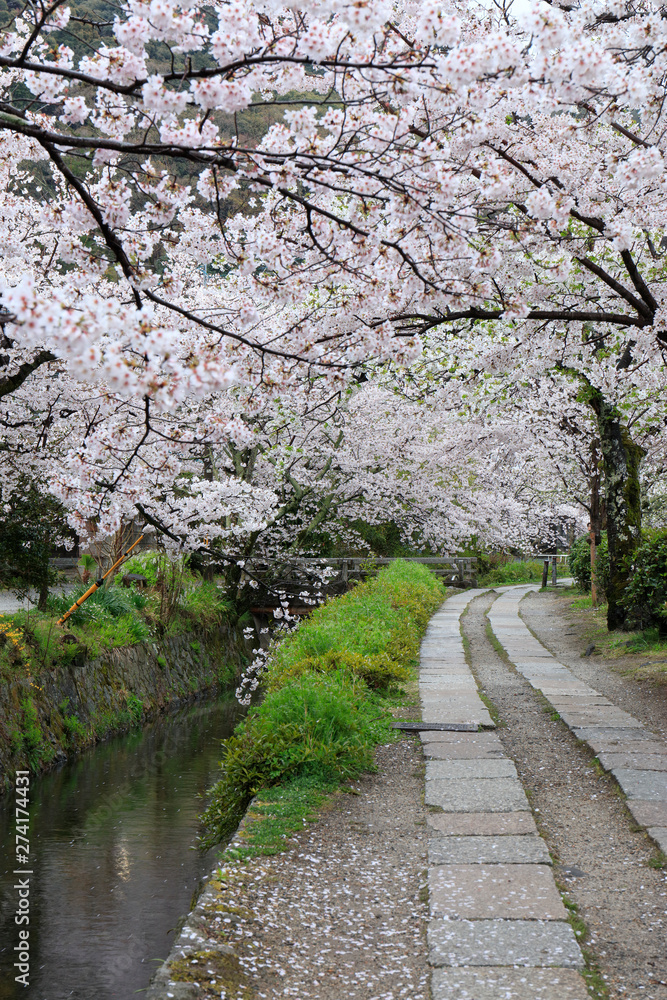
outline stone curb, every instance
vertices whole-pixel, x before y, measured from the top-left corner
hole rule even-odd
[[[195,1000],[201,995],[200,988],[194,984],[175,981],[171,978],[170,969],[173,963],[189,957],[199,952],[205,951],[236,958],[236,954],[232,948],[209,938],[204,931],[207,925],[207,911],[214,909],[218,900],[218,890],[211,885],[224,861],[224,854],[229,851],[243,846],[243,832],[251,820],[250,816],[255,799],[252,799],[223,855],[216,863],[207,879],[195,906],[185,918],[180,933],[173,943],[168,957],[157,970],[143,995],[146,1000]]]
[[[505,650],[511,662],[535,690],[539,691],[577,738],[588,745],[608,773],[612,774],[626,797],[626,804],[636,822],[643,827],[661,850],[667,854],[667,745],[630,714],[622,710],[580,679],[554,656],[534,637],[520,616],[519,605],[524,595],[539,588],[532,585],[504,592],[496,601],[487,615],[494,633]]]

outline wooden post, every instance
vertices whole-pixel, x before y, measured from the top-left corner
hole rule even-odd
[[[552,584],[555,588],[557,585],[557,555],[554,555],[552,565]]]
[[[543,561],[542,585],[542,589],[547,587],[548,580],[549,562],[548,558]]]

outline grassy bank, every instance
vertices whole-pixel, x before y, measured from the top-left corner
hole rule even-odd
[[[496,566],[480,576],[477,585],[482,586],[508,585],[526,583],[541,583],[543,571],[543,561],[535,559],[536,560],[515,561]],[[566,563],[559,562],[557,566],[557,577],[566,577],[571,575],[571,571]],[[549,581],[551,581],[551,564],[549,570]]]
[[[157,553],[148,553],[129,560],[122,572],[140,573],[147,579],[146,589],[126,588],[121,585],[122,573],[118,574],[114,584],[100,588],[61,626],[57,621],[88,588],[88,584],[79,584],[63,596],[49,596],[45,612],[34,609],[0,615],[0,681],[22,676],[32,677],[44,669],[93,660],[111,650],[192,632],[213,631],[230,622],[232,610],[215,584],[204,582],[181,562],[174,563]]]
[[[582,643],[595,645],[594,655],[601,655],[613,663],[625,675],[641,681],[648,681],[661,686],[667,685],[667,639],[661,638],[658,627],[654,627],[632,631],[607,631],[607,605],[603,603],[593,608],[590,595],[575,598],[569,602],[573,618],[582,629]]]
[[[392,710],[401,702],[401,687],[414,676],[420,642],[428,621],[445,596],[444,588],[423,565],[397,562],[372,579],[315,610],[296,632],[288,636],[270,655],[263,683],[266,694],[261,704],[253,707],[224,747],[221,778],[211,791],[211,802],[203,818],[208,830],[207,841],[210,845],[230,835],[253,797],[253,822],[246,824],[244,853],[279,850],[290,833],[300,828],[329,791],[373,768],[375,746],[392,738]]]

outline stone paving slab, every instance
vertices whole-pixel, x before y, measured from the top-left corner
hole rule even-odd
[[[427,698],[428,700],[424,707],[433,710],[447,709],[454,710],[466,710],[472,713],[487,712],[476,693],[471,691],[456,694],[452,692],[440,691],[430,692],[428,688],[421,688],[422,699]]]
[[[427,761],[426,768],[426,780],[453,780],[465,778],[482,778],[486,779],[505,778],[517,778],[517,772],[514,764],[509,758],[484,759],[474,758],[465,760],[439,760]]]
[[[613,771],[614,769],[625,768],[662,772],[667,771],[667,753],[628,753],[616,752],[604,753],[600,752],[597,757],[605,770]]]
[[[428,710],[432,712],[442,711],[457,712],[466,712],[473,715],[478,715],[483,713],[488,714],[488,710],[481,704],[477,696],[468,695],[464,696],[450,697],[435,696],[432,698],[428,698],[428,702],[424,705],[423,710]],[[422,689],[422,699],[427,693],[427,689]]]
[[[426,783],[426,792],[425,801],[427,805],[440,806],[444,812],[502,812],[525,811],[529,809],[528,802],[520,782],[511,778],[488,779],[477,779],[472,778],[463,780],[432,780]]]
[[[466,670],[467,664],[464,655],[455,651],[444,648],[443,643],[437,643],[438,654],[431,654],[422,647],[420,651],[420,668],[428,674],[433,674],[443,672],[446,674],[464,674]]]
[[[441,730],[422,730],[419,734],[422,742],[426,745],[435,743],[469,745],[475,744],[484,747],[493,745],[502,750],[502,744],[496,733],[476,732],[468,732]]]
[[[422,642],[421,648],[425,655],[435,658],[444,655],[444,651],[450,652],[464,660],[464,653],[461,646],[458,645],[459,637],[457,626],[453,626],[452,630],[434,630],[430,626]]]
[[[533,667],[526,667],[519,662],[515,664],[526,677],[532,679],[531,684],[534,680],[535,686],[544,687],[551,689],[559,687],[567,683],[567,675],[565,669],[561,670],[554,669],[552,664],[550,663],[539,670]],[[589,691],[581,692],[580,690],[579,694],[589,694]]]
[[[554,664],[554,658],[546,651],[537,647],[530,651],[514,642],[508,642],[512,647],[522,667],[530,670],[534,669],[538,671],[547,671],[552,670],[557,674],[559,673],[558,664]]]
[[[637,799],[627,799],[627,805],[636,821],[641,825],[648,827],[667,827],[667,802],[648,801]]]
[[[426,722],[436,722],[452,724],[472,724],[491,729],[495,728],[495,724],[486,710],[484,709],[467,712],[448,711],[445,706],[438,708],[422,708],[422,719]]]
[[[537,830],[532,814],[527,812],[497,813],[479,812],[457,813],[432,813],[427,818],[427,823],[430,828],[437,831],[441,836],[460,836],[469,835],[492,836],[512,836],[536,834]]]
[[[502,749],[493,745],[481,745],[477,743],[472,744],[435,742],[424,743],[423,751],[427,759],[452,760],[482,759],[491,760],[503,759],[505,755]]]
[[[434,699],[422,708],[422,716],[426,711],[430,715],[438,716],[441,722],[455,722],[460,718],[466,720],[471,719],[476,720],[488,715],[487,709],[482,708],[471,699],[464,698]],[[424,718],[425,722],[431,720]]]
[[[460,691],[466,694],[473,693],[477,693],[477,686],[471,677],[465,677],[458,672],[449,674],[442,670],[438,670],[431,673],[426,673],[422,672],[419,685],[421,690],[428,691],[430,695],[440,691],[450,693],[454,691]]]
[[[454,969],[440,968],[433,971],[432,1000],[590,1000],[584,980],[578,972],[570,969],[517,969],[497,967],[482,968],[460,968]]]
[[[423,655],[420,655],[420,679],[436,680],[440,678],[443,683],[449,683],[455,680],[465,683],[475,682],[469,670],[466,660],[461,657],[450,655],[443,660],[439,661],[424,659]]]
[[[431,921],[428,930],[430,963],[435,966],[488,966],[509,965],[535,967],[556,966],[575,969],[583,966],[583,959],[572,928],[566,922],[527,920],[451,920],[437,919]]]
[[[648,835],[657,843],[660,850],[667,855],[667,826],[653,826],[648,828]]]
[[[428,664],[444,663],[446,666],[455,662],[463,667],[466,663],[464,651],[459,644],[460,638],[459,633],[448,636],[439,636],[429,633],[422,642],[420,649],[420,659]]]
[[[606,709],[603,705],[598,708],[587,711],[566,709],[560,713],[563,720],[571,729],[594,728],[605,728],[616,726],[628,729],[635,728],[639,729],[643,728],[641,722],[619,710]]]
[[[470,676],[467,677],[461,673],[461,667],[457,666],[455,670],[448,671],[443,668],[432,670],[427,670],[422,666],[420,666],[420,688],[439,687],[446,687],[448,689],[459,686],[465,686],[466,690],[473,688],[477,690],[476,685]]]
[[[667,743],[660,742],[649,733],[636,732],[632,734],[637,738],[624,740],[606,739],[595,739],[596,748],[601,752],[635,754],[646,754],[667,756]]]
[[[636,744],[640,741],[652,742],[656,740],[652,734],[642,729],[623,727],[576,727],[573,734],[582,741],[588,743],[595,752],[613,747],[617,749],[636,749]]]
[[[530,682],[533,687],[543,691],[553,691],[561,688],[564,682],[563,678],[559,676],[554,676],[553,671],[537,673],[531,670],[521,668],[519,664],[515,664],[526,679]]]
[[[433,865],[488,864],[551,864],[551,859],[544,840],[538,835],[528,835],[482,836],[431,836],[429,840],[429,863]]]
[[[546,684],[540,684],[540,689],[546,694],[547,692],[555,697],[587,696],[587,690],[582,690],[581,686],[574,684],[570,685],[566,682],[559,680],[552,685]]]
[[[585,708],[598,706],[613,707],[613,703],[601,695],[593,694],[563,695],[552,693],[554,700],[554,705],[556,705],[575,710],[578,708]]]
[[[489,919],[496,918],[520,920],[564,920],[567,914],[548,865],[532,864],[452,864],[431,867],[429,871],[429,898],[431,917],[446,917],[450,919]]]
[[[431,695],[436,696],[438,692],[447,696],[455,692],[469,696],[477,693],[477,688],[470,678],[466,679],[459,674],[453,674],[449,676],[439,671],[439,672],[420,678],[419,690]]]
[[[641,770],[625,768],[614,768],[612,773],[628,798],[639,799],[656,802],[667,802],[667,776],[664,772],[649,770]]]

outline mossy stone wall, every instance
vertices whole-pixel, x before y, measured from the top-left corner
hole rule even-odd
[[[212,634],[191,634],[167,638],[157,643],[145,643],[109,651],[97,659],[79,664],[58,665],[27,677],[0,682],[0,793],[13,786],[15,770],[23,769],[40,772],[110,735],[139,725],[169,708],[234,684],[244,660],[244,643],[241,628],[225,627]]]

